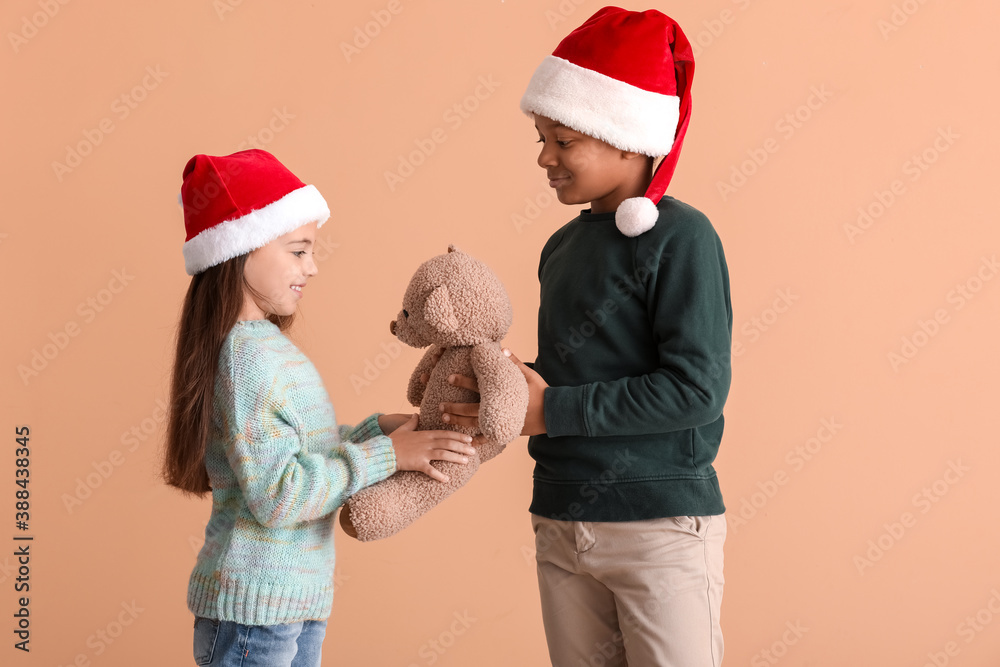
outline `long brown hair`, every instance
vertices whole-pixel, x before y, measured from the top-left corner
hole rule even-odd
[[[243,254],[193,275],[184,300],[179,323],[168,410],[165,455],[161,474],[166,484],[200,497],[211,490],[205,463],[205,456],[213,410],[213,397],[220,351],[227,336],[238,320],[243,309],[246,291],[252,294],[260,301],[267,299],[249,285],[243,271],[249,254]],[[266,317],[284,333],[291,325],[296,315],[282,316],[267,312]]]

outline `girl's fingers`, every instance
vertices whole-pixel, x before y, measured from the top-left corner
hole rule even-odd
[[[451,452],[460,455],[472,456],[476,451],[473,445],[469,444],[464,441],[459,441],[443,439],[435,443],[436,448],[431,451],[432,460],[435,454],[442,452]]]
[[[455,451],[440,449],[432,453],[432,460],[435,460],[451,462],[459,464],[467,464],[469,460],[468,456],[462,454]]]
[[[440,429],[442,430],[424,431],[419,432],[425,434],[428,438],[438,440],[457,441],[463,443],[471,443],[473,440],[472,436],[456,431]],[[438,445],[441,446],[451,446],[449,445]]]
[[[428,463],[422,471],[433,479],[444,483],[448,482],[450,478],[446,475],[432,466]]]

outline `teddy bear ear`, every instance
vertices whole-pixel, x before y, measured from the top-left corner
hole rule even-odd
[[[457,252],[463,252],[454,244],[449,244],[448,249],[448,253]]]
[[[459,324],[452,305],[449,291],[446,285],[439,285],[427,297],[424,310],[424,318],[438,331],[444,333],[453,333],[458,330]]]

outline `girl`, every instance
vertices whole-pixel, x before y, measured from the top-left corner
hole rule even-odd
[[[261,150],[248,150],[221,157],[196,155],[185,166],[181,193],[187,237],[183,247],[187,273],[193,276],[183,305],[171,391],[164,476],[167,484],[200,497],[211,490],[213,502],[203,545],[189,580],[187,606],[194,615],[194,657],[197,665],[287,666],[304,667],[320,666],[321,647],[333,599],[334,546],[332,513],[352,494],[401,470],[418,470],[444,482],[448,478],[429,464],[432,459],[465,463],[473,452],[469,436],[453,431],[415,431],[417,415],[375,413],[354,427],[336,424],[334,411],[316,369],[284,334],[291,325],[306,282],[318,272],[311,253],[317,230],[331,214],[317,188],[304,184],[270,154]]]

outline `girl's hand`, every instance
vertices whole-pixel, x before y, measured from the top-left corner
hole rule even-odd
[[[538,373],[524,364],[505,347],[502,351],[515,362],[524,375],[529,388],[529,402],[521,435],[538,435],[546,432],[544,416],[544,389],[549,386]],[[457,425],[479,427],[478,416],[480,403],[441,403],[440,407],[443,421]],[[453,375],[449,377],[449,383],[477,392],[479,391],[476,379],[464,375]]]
[[[449,482],[449,477],[429,464],[433,460],[447,461],[464,464],[468,462],[468,457],[476,452],[471,444],[473,438],[460,432],[440,430],[416,431],[418,414],[413,414],[407,422],[395,429],[391,438],[395,451],[398,470],[410,470],[422,472],[434,479],[443,482]]]
[[[411,419],[412,415],[410,414],[394,413],[396,414],[384,414],[378,417],[378,423],[380,428],[385,435],[389,435],[394,431]]]

